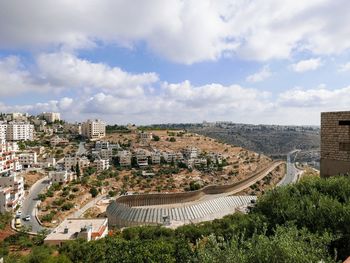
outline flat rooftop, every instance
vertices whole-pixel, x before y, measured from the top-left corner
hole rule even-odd
[[[51,240],[69,240],[74,239],[76,238],[78,233],[81,232],[81,229],[87,227],[92,227],[92,232],[99,232],[103,226],[107,224],[107,218],[86,219],[82,218],[67,218],[57,227],[45,238],[46,241]],[[68,229],[67,233],[63,233],[66,227]]]

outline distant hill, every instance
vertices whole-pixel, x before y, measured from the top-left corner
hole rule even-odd
[[[320,131],[319,127],[299,126],[260,125],[240,124],[225,122],[219,123],[187,124],[170,124],[154,125],[153,127],[176,129],[176,128],[183,129],[213,138],[223,142],[242,147],[256,152],[275,157],[283,156],[293,149],[299,149],[307,151],[318,151],[320,147]]]
[[[309,131],[281,130],[270,129],[254,130],[235,128],[205,127],[193,129],[194,132],[226,142],[231,144],[240,146],[256,152],[262,153],[268,155],[283,155],[294,149],[311,150],[319,149],[320,143],[319,132],[313,130]]]

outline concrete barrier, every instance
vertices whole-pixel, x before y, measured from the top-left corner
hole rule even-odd
[[[199,190],[187,192],[177,193],[162,193],[140,194],[136,194],[132,195],[122,196],[116,199],[116,202],[122,204],[132,207],[137,206],[143,206],[162,205],[180,203],[192,202],[198,200],[206,195],[212,195],[223,194],[227,193],[234,194],[239,192],[265,177],[268,172],[275,169],[278,166],[284,163],[284,161],[274,161],[267,166],[255,172],[247,178],[241,181],[232,184],[224,185],[210,185],[203,188]]]

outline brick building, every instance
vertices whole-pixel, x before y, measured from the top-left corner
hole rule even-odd
[[[345,111],[341,112],[325,112],[321,113],[321,152],[320,173],[322,177],[326,177],[345,173],[350,172],[350,111]]]

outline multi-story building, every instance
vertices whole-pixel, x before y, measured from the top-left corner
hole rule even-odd
[[[79,239],[83,239],[87,241],[96,240],[100,239],[108,235],[108,219],[106,218],[87,219],[77,218],[67,218],[45,238],[44,243],[52,245],[61,246],[65,242],[70,240]]]
[[[29,140],[33,140],[34,138],[34,125],[24,122],[11,122],[7,124],[6,139],[6,140],[10,141]]]
[[[100,157],[103,159],[105,159],[112,160],[113,154],[113,149],[101,149],[99,152]]]
[[[195,147],[191,147],[189,146],[185,148],[183,152],[184,152],[184,155],[186,159],[193,159],[198,157],[199,153],[199,149]]]
[[[101,171],[109,169],[110,165],[109,164],[109,160],[107,159],[95,159],[94,161],[94,165],[96,168],[97,172],[101,172]]]
[[[131,161],[132,155],[130,151],[124,150],[123,151],[119,151],[117,157],[118,155],[119,161],[120,166],[124,167],[129,166],[131,166]]]
[[[23,152],[19,154],[18,153],[18,157],[19,163],[20,163],[22,167],[27,168],[32,166],[36,164],[37,164],[37,153],[33,151],[29,152]]]
[[[50,171],[49,174],[49,178],[51,179],[52,183],[66,183],[75,178],[73,173],[66,170],[61,170],[63,171]]]
[[[72,170],[72,167],[74,170],[78,162],[78,164],[80,169],[82,169],[87,167],[90,165],[90,161],[85,156],[81,157],[74,155],[66,155],[64,158],[64,168],[69,171]]]
[[[345,174],[350,172],[350,111],[345,111],[341,112],[325,112],[321,113],[321,149],[320,172],[321,177],[335,176],[333,175]]]
[[[176,153],[171,151],[166,151],[168,152],[163,152],[162,155],[164,159],[167,163],[175,162],[177,157],[177,154]]]
[[[10,210],[12,206],[11,195],[11,188],[9,187],[5,187],[7,188],[0,188],[0,213],[5,213],[5,212]]]
[[[22,168],[16,155],[17,150],[18,152],[18,147],[17,143],[13,142],[7,142],[4,140],[0,140],[0,175],[5,173],[18,171]]]
[[[100,120],[96,119],[97,120],[87,120],[86,122],[82,123],[82,135],[89,139],[94,140],[99,139],[105,137],[106,127],[106,123]]]
[[[0,140],[4,140],[6,139],[7,127],[7,123],[5,122],[0,122]]]
[[[157,151],[156,152],[152,152],[151,155],[151,160],[152,164],[160,164],[161,158],[161,153]]]
[[[95,143],[95,147],[92,151],[93,154],[97,155],[101,158],[104,159],[108,159],[111,161],[113,156],[115,156],[114,151],[115,150],[120,149],[120,148],[119,144],[112,144],[107,141],[96,141]]]
[[[54,112],[44,112],[41,114],[44,119],[49,123],[54,123],[56,121],[60,121],[61,119],[60,113]]]
[[[145,167],[148,166],[148,158],[149,154],[146,150],[142,149],[138,149],[135,154],[136,159],[137,163],[137,164],[141,169],[141,167]]]
[[[16,206],[21,204],[24,197],[24,182],[23,177],[19,176],[18,176],[16,172],[9,172],[5,173],[0,174],[0,189],[10,189],[8,190],[4,190],[3,195],[3,196],[6,200],[6,205],[5,210],[10,211],[17,207]],[[2,207],[1,210],[3,209]]]

